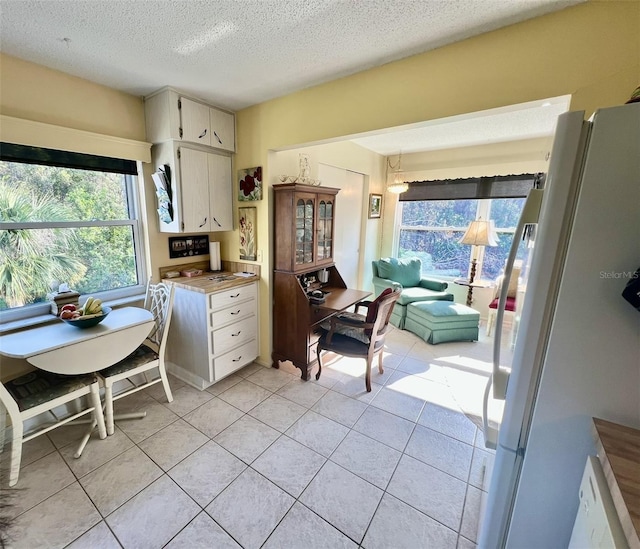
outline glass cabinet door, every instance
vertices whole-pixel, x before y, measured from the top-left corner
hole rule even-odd
[[[320,261],[331,259],[333,255],[332,245],[333,241],[332,229],[333,227],[333,200],[329,198],[320,197],[318,207],[318,230],[317,253],[317,260]]]
[[[313,263],[314,259],[313,254],[314,210],[314,201],[311,199],[306,199],[299,198],[296,202],[296,238],[295,265],[301,265]]]

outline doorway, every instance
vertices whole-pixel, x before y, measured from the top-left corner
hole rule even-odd
[[[352,288],[362,288],[362,266],[360,250],[361,243],[364,196],[365,178],[363,174],[358,173],[326,164],[320,163],[318,167],[318,174],[321,181],[327,186],[340,189],[337,202],[334,239],[335,253],[334,257],[336,265],[347,287]]]

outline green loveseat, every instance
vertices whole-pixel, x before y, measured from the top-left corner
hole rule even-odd
[[[389,287],[402,286],[402,292],[394,307],[390,321],[396,327],[403,329],[407,313],[407,305],[414,302],[427,301],[454,301],[454,295],[445,291],[448,283],[421,276],[422,263],[418,257],[413,258],[384,258],[372,261],[373,275],[373,283],[376,296]]]

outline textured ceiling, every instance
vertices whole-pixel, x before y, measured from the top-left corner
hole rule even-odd
[[[394,128],[387,132],[377,132],[375,135],[352,139],[354,143],[385,156],[401,153],[410,153],[504,142],[550,136],[554,134],[558,116],[569,109],[570,95],[483,111],[475,113],[439,119],[402,128]]]
[[[235,110],[314,85],[576,4],[585,0],[43,0],[0,0],[0,48],[4,53],[137,95],[145,95],[165,85],[169,85],[219,106]]]

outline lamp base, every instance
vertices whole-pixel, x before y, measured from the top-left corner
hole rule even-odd
[[[467,306],[470,307],[473,301],[473,287],[472,285],[474,281],[476,273],[477,265],[477,261],[474,257],[471,262],[471,267],[469,279],[467,296],[466,303]]]

